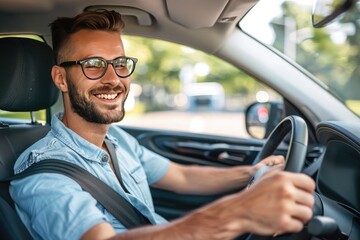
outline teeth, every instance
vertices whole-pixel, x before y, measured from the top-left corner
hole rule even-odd
[[[118,94],[114,93],[116,94],[99,94],[95,96],[97,97],[103,99],[111,100],[116,98]]]

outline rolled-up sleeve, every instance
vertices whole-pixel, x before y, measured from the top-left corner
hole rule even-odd
[[[147,176],[148,182],[150,185],[155,183],[161,179],[166,173],[169,167],[170,163],[171,162],[167,159],[149,150],[144,147],[140,146],[139,155],[142,164],[144,168],[145,172]]]
[[[20,217],[27,228],[35,239],[80,239],[83,234],[92,227],[99,223],[107,221],[106,215],[97,208],[97,201],[88,193],[82,190],[80,186],[73,180],[60,174],[50,173],[41,173],[18,180],[12,181],[10,187],[10,194],[15,202],[17,211]]]

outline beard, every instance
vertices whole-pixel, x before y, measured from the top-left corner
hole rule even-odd
[[[125,115],[124,105],[126,98],[123,100],[122,107],[120,111],[113,109],[109,109],[111,112],[107,114],[106,113],[102,113],[94,103],[94,102],[89,99],[86,99],[86,97],[80,93],[70,77],[71,76],[67,76],[67,82],[69,94],[70,102],[72,110],[85,120],[89,122],[101,124],[109,124],[121,121]],[[117,91],[121,90],[125,93],[124,88],[118,85],[117,87],[103,86],[98,88],[90,91],[90,94],[93,95],[97,91],[109,91],[113,90]]]

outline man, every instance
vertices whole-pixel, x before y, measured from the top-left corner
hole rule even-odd
[[[53,45],[57,63],[52,70],[52,77],[55,84],[63,93],[64,105],[64,112],[55,115],[52,120],[52,128],[46,137],[34,144],[20,156],[15,165],[15,173],[21,172],[33,163],[52,158],[68,161],[81,166],[116,190],[155,225],[151,225],[128,230],[74,181],[59,174],[37,174],[11,183],[10,194],[16,203],[17,211],[34,238],[43,239],[230,239],[247,232],[265,235],[278,234],[290,231],[300,231],[312,214],[314,183],[310,178],[304,175],[275,171],[270,172],[247,190],[227,196],[172,222],[168,222],[155,213],[148,185],[186,194],[212,194],[239,189],[245,185],[258,168],[262,166],[283,163],[284,159],[280,156],[270,156],[255,166],[235,167],[226,169],[210,167],[183,166],[176,164],[141,147],[136,140],[111,123],[121,121],[124,116],[124,103],[128,94],[130,85],[130,76],[134,70],[137,59],[126,57],[121,38],[123,23],[119,14],[112,11],[99,11],[97,12],[86,12],[73,18],[60,18],[52,23]],[[113,173],[116,167],[120,168],[121,178]]]

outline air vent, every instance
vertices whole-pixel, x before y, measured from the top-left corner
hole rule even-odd
[[[305,167],[307,167],[309,166],[317,160],[318,160],[323,153],[324,152],[324,148],[319,146],[316,146],[309,150],[308,151],[306,157],[305,163]]]

